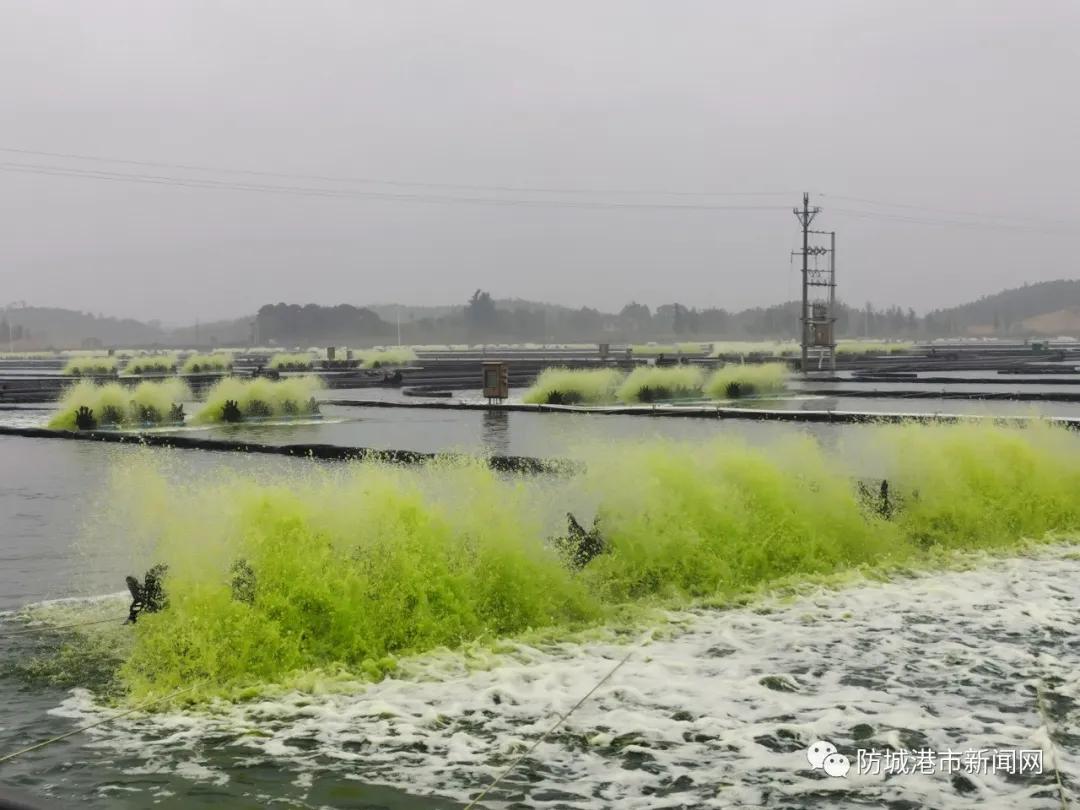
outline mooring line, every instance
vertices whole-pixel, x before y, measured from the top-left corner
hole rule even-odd
[[[45,624],[13,631],[0,633],[0,638],[4,638],[54,630],[68,629],[121,621],[125,620],[128,616],[120,616],[105,619],[82,622],[71,623],[62,625],[51,625]]]
[[[177,690],[167,695],[149,700],[116,714],[77,728],[30,746],[17,750],[6,755],[0,756],[0,765],[25,754],[44,748],[52,744],[129,715],[196,689],[200,684],[196,684]]]
[[[464,810],[472,810],[506,777],[525,759],[529,756],[604,684],[643,646],[639,644],[632,649],[620,660],[581,698],[546,731],[524,752],[514,760],[475,798],[466,806]]]

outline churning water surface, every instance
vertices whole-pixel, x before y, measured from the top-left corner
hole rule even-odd
[[[973,558],[969,570],[898,576],[886,582],[855,581],[835,590],[803,585],[796,597],[769,597],[742,608],[672,611],[642,626],[415,655],[380,683],[330,683],[325,688],[265,690],[242,701],[123,718],[0,766],[0,784],[93,807],[327,807],[450,808],[463,806],[627,656],[626,662],[486,799],[485,806],[507,808],[816,807],[973,807],[1058,808],[1075,799],[1080,762],[1080,555],[1068,544],[1050,545],[1010,558]],[[126,612],[124,602],[99,598],[122,589],[122,576],[136,571],[130,536],[111,544],[87,545],[92,522],[125,526],[124,506],[106,484],[107,472],[149,452],[77,442],[0,438],[0,668],[0,754],[112,715],[96,690],[109,655],[75,656],[70,678],[40,678],[33,661],[62,659],[64,646],[92,643],[93,632],[6,634],[27,628],[20,608],[42,617],[54,611]],[[832,778],[809,768],[804,751],[814,740],[827,740],[855,761],[856,749],[1040,749],[1046,757],[1042,775],[913,773]],[[196,478],[226,466],[254,474],[304,471],[311,461],[195,453],[184,456],[183,474]],[[478,413],[460,435],[463,447],[486,435]],[[520,452],[531,445],[510,442],[501,452]],[[95,600],[45,605],[66,597]]]

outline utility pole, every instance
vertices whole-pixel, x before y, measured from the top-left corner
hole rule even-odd
[[[810,226],[815,216],[821,211],[819,207],[809,208],[809,194],[804,192],[802,209],[796,208],[792,210],[802,226],[802,285],[801,308],[799,321],[801,333],[801,372],[806,375],[808,368],[808,350],[809,328],[808,319],[809,297],[808,282],[809,268],[808,264],[809,256],[809,240]]]
[[[828,316],[830,320],[829,334],[831,343],[830,354],[830,370],[835,373],[836,367],[836,344],[835,325],[836,317],[835,300],[836,280],[835,276],[836,270],[835,256],[836,246],[836,231],[830,231],[830,263],[829,286],[829,299]]]

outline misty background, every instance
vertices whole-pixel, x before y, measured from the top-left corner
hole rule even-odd
[[[0,13],[0,308],[13,301],[179,324],[249,316],[268,303],[461,305],[473,292],[616,311],[629,301],[738,310],[797,298],[795,207],[805,189],[824,210],[814,227],[837,231],[839,296],[859,308],[865,301],[923,312],[1030,282],[1074,277],[1080,116],[1072,88],[1080,69],[1080,5],[1071,0],[928,0],[735,3],[715,0],[548,2],[178,2],[7,0]],[[57,155],[79,155],[132,161],[114,164]]]

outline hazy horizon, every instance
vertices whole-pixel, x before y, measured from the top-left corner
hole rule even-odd
[[[10,309],[0,309],[0,321],[10,312],[16,314],[21,306],[34,309],[58,309],[84,313],[99,318],[132,319],[151,325],[156,324],[165,330],[189,329],[198,325],[209,326],[213,324],[248,320],[256,317],[258,308],[267,304],[309,305],[316,302],[298,300],[294,301],[265,301],[250,312],[210,319],[193,318],[189,320],[169,320],[91,310],[74,306],[65,306],[57,304],[44,304],[27,301],[10,302]],[[389,321],[393,321],[392,309],[399,307],[403,310],[402,321],[409,319],[408,310],[430,309],[434,311],[450,308],[464,309],[467,303],[466,298],[462,300],[440,304],[421,305],[402,302],[377,302],[331,301],[328,306],[342,304],[382,311],[382,316]],[[580,304],[525,299],[510,296],[494,300],[501,305],[519,302],[523,304],[564,307],[571,309],[580,308]],[[790,304],[798,306],[798,298],[787,300],[768,301],[728,311],[735,314],[760,307],[765,308]],[[620,304],[593,306],[605,315],[618,314],[625,304],[642,302],[627,301]],[[884,301],[871,301],[877,311],[893,306],[894,302]],[[947,309],[952,306],[972,303],[976,297],[943,305],[938,308]],[[658,307],[683,302],[670,301],[649,307],[655,312]],[[932,311],[913,308],[920,319]],[[857,302],[844,301],[840,302],[860,310],[862,305]],[[989,295],[1007,290],[989,291]],[[13,321],[19,323],[17,314]],[[901,307],[906,312],[909,308]]]
[[[838,232],[839,297],[855,306],[868,301],[925,312],[1030,282],[1077,277],[1070,238],[1080,233],[1077,159],[1080,113],[1068,102],[1066,77],[1080,73],[1080,5],[1061,0],[1029,6],[1003,0],[733,4],[688,0],[665,4],[629,0],[542,4],[377,2],[141,3],[104,0],[81,14],[50,0],[18,0],[0,7],[0,85],[8,102],[0,112],[1,307],[15,301],[179,325],[248,316],[264,303],[452,305],[482,287],[494,296],[614,310],[629,302],[743,309],[797,298],[795,207],[805,189],[824,210],[814,227]]]

